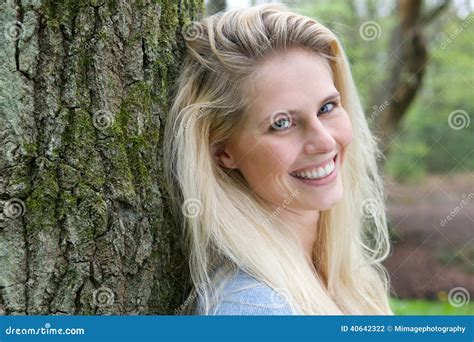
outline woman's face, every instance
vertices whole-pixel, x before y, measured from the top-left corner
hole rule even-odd
[[[341,104],[339,94],[334,85],[328,63],[319,55],[299,49],[294,49],[272,57],[262,63],[254,80],[251,97],[251,108],[238,132],[223,148],[216,156],[223,167],[239,169],[254,193],[271,204],[281,207],[306,210],[324,210],[331,207],[342,198],[343,190],[340,172],[346,149],[352,138],[352,129],[350,119]]]

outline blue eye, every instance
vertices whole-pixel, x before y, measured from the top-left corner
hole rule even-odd
[[[335,103],[333,102],[329,102],[325,104],[319,109],[319,113],[323,114],[331,112],[334,108],[335,107]]]
[[[275,131],[279,131],[284,130],[291,126],[291,119],[286,117],[278,119],[271,125],[270,130]]]

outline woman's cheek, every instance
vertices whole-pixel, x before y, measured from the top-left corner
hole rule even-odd
[[[347,145],[352,141],[353,137],[353,133],[352,126],[350,120],[347,120],[347,128],[345,132],[345,141],[346,141],[345,145]]]
[[[298,142],[301,147],[301,142],[299,142],[281,138],[281,139],[276,138],[271,141],[264,144],[264,155],[262,155],[262,160],[265,160],[265,164],[269,166],[271,165],[274,170],[280,170],[285,172],[290,168],[293,163],[295,158],[298,156],[300,149],[298,149]]]
[[[353,131],[351,122],[348,116],[346,114],[346,119],[342,122],[336,128],[337,133],[338,135],[336,139],[338,144],[339,144],[341,149],[340,160],[340,165],[342,166],[345,162],[348,145],[349,145],[353,138]]]
[[[337,133],[338,131],[339,139],[339,143],[344,147],[348,145],[352,140],[353,136],[353,131],[351,121],[346,112],[337,126],[336,129]]]

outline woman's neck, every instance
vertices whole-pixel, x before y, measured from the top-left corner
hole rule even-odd
[[[313,250],[317,235],[317,230],[320,213],[314,210],[312,211],[301,211],[285,210],[280,213],[282,221],[286,223],[286,226],[293,230],[294,233],[301,245],[307,258],[312,262],[313,254]]]

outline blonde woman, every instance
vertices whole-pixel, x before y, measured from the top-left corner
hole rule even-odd
[[[186,302],[189,313],[223,315],[390,314],[388,277],[381,263],[390,251],[387,231],[382,183],[376,161],[380,155],[363,113],[344,51],[333,33],[317,21],[291,12],[284,5],[266,4],[217,14],[194,24],[195,34],[187,37],[187,54],[177,86],[175,99],[166,123],[165,142],[165,174],[175,215],[184,230],[193,290]]]

